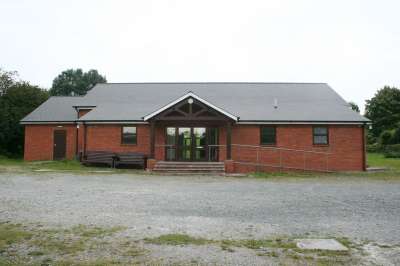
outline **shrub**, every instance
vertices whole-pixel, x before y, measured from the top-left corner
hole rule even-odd
[[[389,145],[385,146],[384,151],[384,156],[387,158],[400,158],[400,144],[392,144],[394,145]]]
[[[383,149],[381,144],[379,143],[374,143],[372,144],[367,144],[367,152],[376,153],[382,152],[382,148]]]
[[[394,144],[400,144],[400,126],[396,128],[393,133],[391,142]]]
[[[393,131],[391,130],[386,130],[382,132],[380,136],[380,144],[386,146],[384,145],[394,144],[392,143],[393,137]]]

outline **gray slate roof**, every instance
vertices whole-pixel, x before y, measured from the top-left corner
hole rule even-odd
[[[77,113],[73,106],[75,105],[79,105],[79,101],[83,98],[81,97],[50,97],[50,98],[27,116],[20,121],[23,122],[58,122],[62,121],[63,122],[74,122],[77,118]]]
[[[97,106],[92,111],[80,118],[81,121],[143,121],[143,117],[159,109],[191,91],[198,96],[216,106],[236,116],[240,117],[240,121],[279,121],[302,122],[306,121],[315,122],[367,122],[368,120],[351,109],[346,101],[337,94],[331,87],[324,83],[107,83],[96,85],[85,97],[66,97],[65,102],[58,97],[54,101],[53,97],[24,119],[23,121],[31,121],[37,119],[36,121],[54,121],[54,119],[73,119],[73,105],[88,106]],[[278,100],[278,108],[274,109],[274,99]],[[71,107],[71,114],[67,110],[68,103]],[[77,98],[76,102],[73,98]]]

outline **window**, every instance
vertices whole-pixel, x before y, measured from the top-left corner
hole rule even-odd
[[[313,143],[319,145],[326,145],[329,143],[328,134],[328,128],[323,126],[319,126],[317,127],[313,127]]]
[[[121,143],[124,144],[136,144],[137,142],[137,140],[136,127],[128,126],[123,126],[122,129],[122,136]]]
[[[261,127],[261,144],[264,145],[272,145],[276,144],[276,127],[272,126],[265,126]]]

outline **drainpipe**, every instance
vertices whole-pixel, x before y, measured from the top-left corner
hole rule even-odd
[[[75,121],[76,129],[76,134],[75,149],[76,157],[79,158],[78,156],[79,154],[78,146],[79,140],[79,125],[77,120]],[[79,119],[79,112],[77,108],[75,107],[74,107],[77,113],[77,119]]]
[[[87,155],[86,154],[87,142],[87,127],[85,123],[86,122],[83,122],[84,134],[84,143],[83,156]]]
[[[365,129],[367,125],[368,124],[363,124],[362,127],[362,156],[363,164],[362,168],[363,166],[363,171],[366,171],[367,167],[366,162],[366,142],[365,140],[366,136],[365,131],[366,133]]]

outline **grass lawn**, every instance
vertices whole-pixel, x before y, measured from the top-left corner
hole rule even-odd
[[[382,155],[384,154],[374,153],[368,153],[367,158],[367,163],[369,167],[384,167],[389,168],[393,170],[397,170],[400,171],[400,158],[386,158]]]
[[[96,171],[95,172],[103,171],[109,173],[139,172],[144,173],[144,170],[122,169],[114,169],[107,167],[98,167],[86,166],[82,165],[79,161],[75,160],[48,161],[42,161],[26,162],[22,159],[16,159],[0,156],[0,172],[9,172],[44,171],[65,171],[85,173]]]
[[[382,171],[372,172],[342,172],[334,173],[312,172],[291,172],[255,173],[251,174],[253,177],[262,178],[287,177],[290,178],[302,178],[325,177],[346,177],[344,178],[353,177],[362,177],[376,179],[382,179],[387,180],[391,179],[400,180],[400,158],[385,158],[383,154],[375,153],[367,153],[367,163],[368,167],[386,168]]]
[[[103,171],[106,173],[132,173],[136,172],[141,174],[146,173],[142,170],[113,169],[105,167],[92,167],[84,166],[75,160],[51,161],[44,161],[26,162],[21,159],[14,159],[0,156],[0,172],[14,171],[69,171],[73,172],[86,173]],[[335,177],[342,176],[347,177],[351,176],[358,177],[387,178],[391,178],[400,179],[400,159],[394,158],[385,158],[382,154],[376,153],[367,153],[367,165],[370,167],[377,167],[388,168],[384,171],[374,172],[356,172],[334,173],[297,172],[285,172],[263,173],[253,173],[251,176],[263,178],[280,177],[298,177],[302,178],[326,176],[331,176]]]
[[[291,237],[268,238],[262,239],[222,239],[218,240],[195,237],[184,234],[167,234],[152,238],[136,239],[118,234],[126,230],[126,227],[108,227],[104,228],[80,225],[69,228],[43,228],[42,226],[33,224],[26,226],[19,224],[4,223],[0,222],[0,265],[14,266],[19,265],[76,265],[80,266],[121,265],[199,265],[196,261],[184,261],[173,263],[162,263],[162,257],[151,257],[151,245],[166,246],[175,246],[179,248],[186,246],[212,246],[217,249],[225,256],[236,252],[237,248],[246,249],[251,254],[264,257],[265,261],[280,262],[284,265],[346,265],[359,264],[359,256],[353,256],[353,252],[358,254],[360,245],[352,242],[346,238],[336,239],[352,251],[337,251],[303,250],[297,248],[295,239]],[[249,251],[253,250],[255,254]]]

